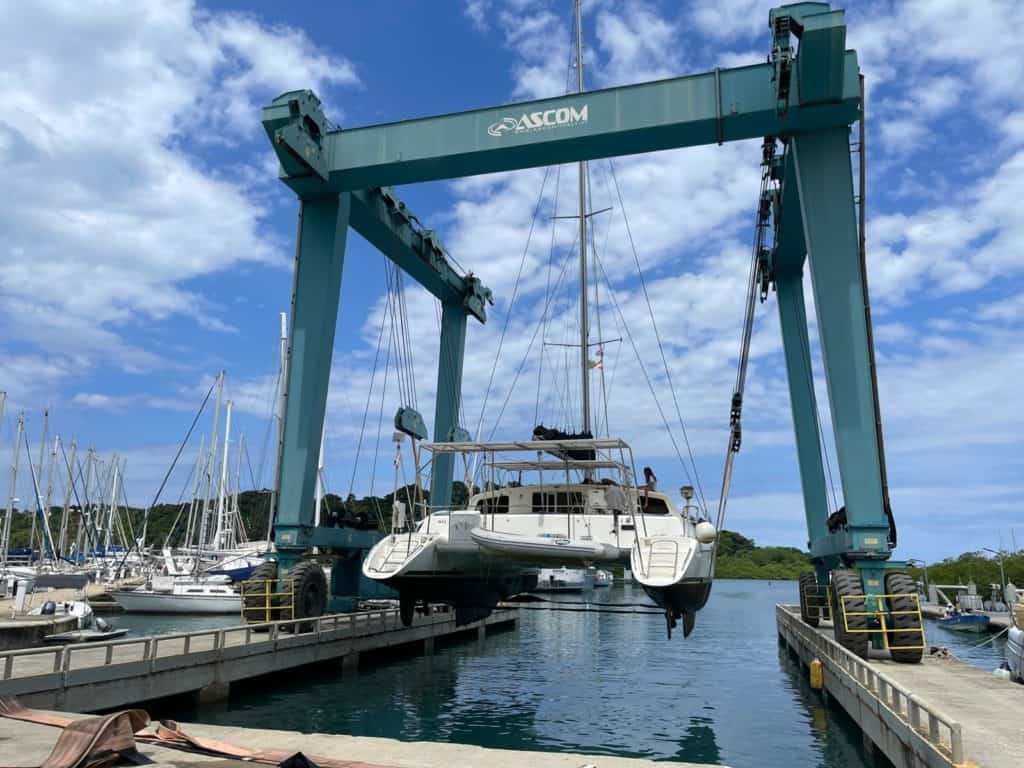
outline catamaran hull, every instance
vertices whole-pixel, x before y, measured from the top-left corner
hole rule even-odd
[[[538,582],[536,572],[522,573],[488,574],[467,572],[446,574],[439,573],[415,572],[395,577],[383,582],[398,591],[402,602],[447,603],[455,608],[457,626],[485,618],[493,611],[499,602],[519,593],[532,591]]]
[[[241,600],[239,596],[208,596],[200,595],[190,596],[165,593],[141,593],[130,591],[113,591],[110,596],[129,613],[176,614],[241,614]]]
[[[677,615],[696,612],[703,608],[708,601],[713,581],[705,579],[696,579],[691,581],[682,581],[667,587],[657,587],[641,585],[650,598],[660,607]]]

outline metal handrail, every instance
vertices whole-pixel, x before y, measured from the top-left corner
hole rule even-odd
[[[873,596],[878,600],[911,599],[915,607],[909,610],[887,610],[880,608],[873,610],[853,611],[848,609],[848,602],[856,600],[865,600],[865,595],[839,595],[844,629],[849,634],[881,634],[884,650],[923,650],[927,647],[919,596],[915,593],[901,593],[899,594],[882,594]],[[887,625],[886,616],[909,615],[917,617],[917,627],[899,627]],[[890,645],[889,635],[894,633],[913,634],[920,636],[920,643],[911,645]],[[862,616],[868,619],[875,619],[880,623],[880,627],[850,628],[849,623],[850,616]]]
[[[954,764],[959,765],[964,763],[962,728],[960,722],[932,705],[924,702],[914,694],[863,659],[835,642],[830,642],[818,632],[808,627],[799,619],[798,608],[793,607],[797,612],[796,616],[788,606],[776,605],[777,614],[786,616],[786,623],[798,628],[802,636],[809,641],[821,655],[831,660],[857,684],[875,697],[898,718],[904,721],[930,744],[940,750],[949,754]],[[941,725],[948,734],[948,745],[942,737]]]
[[[283,626],[291,630],[298,629],[296,619],[289,619],[189,632],[49,647],[21,649],[0,652],[0,681],[13,680],[15,661],[20,658],[51,655],[54,663],[48,671],[42,671],[19,678],[70,671],[72,656],[91,653],[95,656],[102,654],[103,660],[80,668],[104,667],[120,663],[152,662],[157,659],[189,654],[194,640],[213,636],[212,648],[202,650],[222,651],[226,647],[225,638],[232,635],[243,635],[241,646],[277,643]],[[291,631],[292,636],[310,635],[319,638],[325,633],[346,629],[350,635],[356,635],[357,630],[375,630],[380,633],[398,630],[398,609],[391,608],[351,613],[331,614],[306,620],[313,626],[309,631]],[[160,656],[159,649],[174,641],[184,641],[184,651]],[[133,654],[131,659],[116,658],[120,649],[142,647],[141,660],[138,654]],[[450,614],[438,613],[420,619],[431,623],[450,620]]]

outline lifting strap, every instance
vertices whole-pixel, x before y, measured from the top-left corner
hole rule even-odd
[[[0,716],[11,719],[64,728],[50,755],[38,768],[104,768],[126,760],[135,763],[140,762],[135,742],[144,742],[164,747],[241,760],[266,765],[287,767],[312,766],[319,768],[387,768],[378,764],[315,756],[284,750],[255,750],[211,738],[186,734],[178,723],[170,720],[161,721],[154,732],[141,731],[151,722],[145,710],[126,710],[98,717],[74,718],[24,707],[15,697],[0,697]]]

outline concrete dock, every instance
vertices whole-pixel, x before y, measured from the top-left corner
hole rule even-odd
[[[491,749],[462,744],[401,741],[390,739],[222,727],[196,724],[181,724],[181,728],[191,736],[211,738],[252,749],[274,749],[292,752],[299,751],[314,760],[320,756],[351,762],[353,768],[496,768],[650,768],[665,765],[651,760],[579,754]],[[0,753],[6,745],[17,744],[18,765],[40,765],[49,753],[61,732],[59,728],[0,717]],[[178,750],[138,740],[138,751],[157,765],[203,768],[251,768],[254,763]],[[698,768],[696,764],[672,762],[680,768]],[[700,768],[715,768],[702,763]]]
[[[292,622],[275,622],[112,641],[0,652],[0,696],[16,696],[25,706],[76,712],[93,712],[196,691],[203,702],[226,697],[232,682],[321,662],[336,662],[344,670],[357,669],[362,652],[418,644],[422,653],[433,653],[436,642],[459,635],[484,640],[488,632],[516,626],[517,612],[500,609],[484,620],[456,627],[454,612],[435,612],[428,616],[416,615],[412,627],[403,627],[395,609],[325,616],[311,621],[308,632],[286,632]]]
[[[920,664],[893,663],[886,652],[873,650],[865,661],[835,643],[830,621],[815,629],[801,621],[798,606],[776,606],[778,638],[807,667],[814,659],[822,662],[824,673],[824,694],[839,703],[863,731],[866,746],[879,751],[898,768],[934,768],[958,766],[978,766],[982,768],[1015,768],[1024,764],[1024,686],[994,677],[991,673],[952,658],[925,657]]]

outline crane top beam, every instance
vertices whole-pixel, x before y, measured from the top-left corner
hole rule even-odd
[[[476,110],[351,129],[327,130],[317,99],[309,91],[284,94],[264,109],[264,125],[282,162],[282,180],[303,197],[388,185],[421,182],[706,144],[800,133],[851,124],[858,119],[860,98],[856,52],[840,50],[845,38],[842,11],[801,15],[802,50],[791,80],[781,107],[776,85],[776,67],[771,63],[714,70],[700,74]]]

